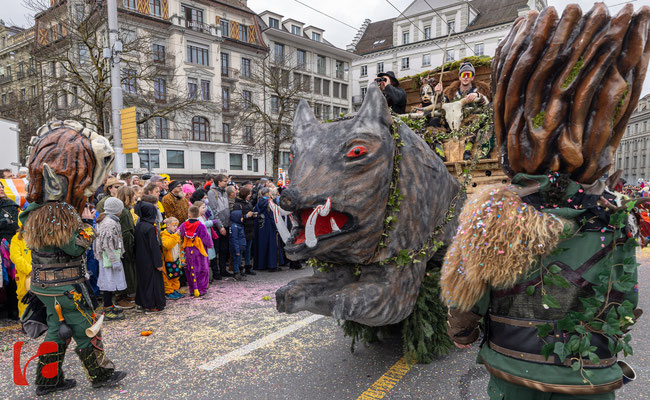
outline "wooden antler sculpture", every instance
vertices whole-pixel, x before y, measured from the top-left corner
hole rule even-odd
[[[542,12],[532,11],[516,20],[509,34],[498,46],[492,66],[492,92],[494,96],[494,125],[498,145],[502,154],[502,168],[511,176],[519,172],[539,174],[549,170],[571,174],[571,178],[582,183],[593,183],[609,169],[629,118],[638,101],[650,56],[649,18],[650,8],[644,6],[635,13],[632,5],[628,4],[614,17],[610,17],[604,3],[597,3],[583,16],[580,7],[574,4],[568,5],[560,19],[554,7],[545,8]]]

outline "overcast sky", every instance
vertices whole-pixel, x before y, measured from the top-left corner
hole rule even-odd
[[[343,48],[352,41],[358,29],[366,18],[376,21],[396,17],[399,13],[385,0],[330,0],[326,1],[318,0],[252,0],[248,0],[248,7],[259,13],[268,9],[282,15],[286,18],[293,18],[309,25],[313,25],[325,30],[324,38],[339,47]],[[23,4],[23,0],[2,0],[3,5],[12,4],[0,13],[0,18],[9,23],[24,27],[30,26],[33,24],[30,12]],[[585,11],[593,5],[593,0],[548,0],[549,6],[554,6],[560,13],[568,3],[578,3]],[[626,3],[622,0],[609,0],[604,2],[610,7],[610,13],[614,14]],[[390,0],[401,12],[410,5],[413,0]],[[325,16],[300,3],[306,4],[320,11],[356,28],[352,28]],[[650,5],[650,0],[637,0],[631,2],[636,10],[643,5]],[[647,77],[642,94],[650,93],[650,77]],[[437,0],[427,0],[433,5]]]

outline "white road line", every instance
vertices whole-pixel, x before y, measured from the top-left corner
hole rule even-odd
[[[300,321],[299,321],[278,331],[263,337],[222,356],[218,357],[213,360],[199,366],[199,369],[211,371],[250,353],[271,343],[308,325],[322,318],[322,315],[313,315]]]

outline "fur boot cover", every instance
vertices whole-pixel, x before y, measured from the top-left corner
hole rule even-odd
[[[523,202],[520,197],[504,185],[486,186],[468,199],[459,218],[459,226],[453,242],[450,246],[445,258],[441,280],[442,296],[448,306],[464,311],[469,311],[491,287],[502,289],[512,287],[525,272],[534,264],[538,257],[553,250],[558,244],[565,225],[570,226],[570,223],[555,216],[537,211],[534,207]]]

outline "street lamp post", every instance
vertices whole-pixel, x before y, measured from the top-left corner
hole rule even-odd
[[[103,56],[110,59],[111,73],[111,88],[112,128],[115,156],[114,171],[120,173],[126,168],[126,161],[122,146],[121,125],[121,119],[120,112],[123,107],[123,100],[121,83],[120,60],[120,56],[122,52],[122,44],[119,40],[118,35],[119,30],[117,12],[117,4],[116,0],[107,0],[108,27],[109,33],[109,48],[105,48],[103,52]]]

